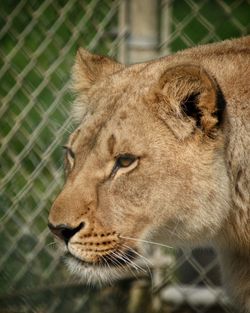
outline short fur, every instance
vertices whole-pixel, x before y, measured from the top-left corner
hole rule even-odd
[[[114,278],[122,267],[117,263],[126,263],[131,266],[131,253],[141,253],[144,244],[128,238],[148,239],[177,246],[196,245],[211,243],[215,246],[220,256],[225,284],[232,299],[242,312],[250,312],[250,137],[250,36],[238,39],[196,47],[153,61],[126,67],[108,58],[94,55],[81,49],[78,53],[73,73],[74,88],[78,94],[73,112],[80,126],[69,138],[68,146],[73,150],[75,157],[67,155],[69,171],[65,186],[52,207],[49,218],[50,223],[57,226],[62,224],[74,228],[83,223],[83,227],[69,240],[67,248],[71,255],[70,266],[92,281]],[[130,165],[113,172],[116,161],[120,154],[133,154],[137,159]]]

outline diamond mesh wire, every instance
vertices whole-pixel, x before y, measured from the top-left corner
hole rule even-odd
[[[129,38],[129,20],[125,32],[118,29],[118,14],[121,3],[128,5],[129,1],[107,0],[42,0],[29,1],[25,0],[3,0],[0,4],[0,133],[0,157],[1,161],[0,176],[0,252],[0,309],[10,308],[19,312],[96,312],[102,305],[104,296],[97,296],[98,292],[80,288],[74,279],[69,276],[54,250],[47,228],[47,219],[48,211],[53,199],[63,184],[61,145],[73,127],[69,113],[72,96],[69,91],[71,65],[78,46],[82,46],[99,53],[117,56],[120,43]],[[167,51],[175,52],[180,49],[232,37],[249,34],[250,2],[245,0],[209,1],[177,1],[161,0],[157,19],[164,21],[166,9],[168,13],[169,32],[159,29],[160,41],[156,49],[163,54]],[[214,292],[219,284],[216,258],[212,254],[203,252],[198,257],[193,250],[176,254],[176,262],[168,267],[160,267],[161,277],[154,289],[157,296],[166,286],[173,285],[182,292],[182,285],[198,286],[205,285]],[[222,312],[234,312],[225,304],[221,292],[215,294],[216,303]],[[191,304],[186,296],[185,302],[195,312],[207,312],[209,308]],[[126,312],[114,299],[107,311]],[[120,294],[121,290],[128,290],[132,286],[124,282],[118,291],[112,289],[112,294]],[[105,290],[106,295],[110,295],[110,291]],[[154,266],[153,273],[158,269]]]

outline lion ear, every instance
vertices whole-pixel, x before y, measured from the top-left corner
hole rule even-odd
[[[97,81],[103,77],[110,75],[123,68],[124,66],[108,57],[93,54],[82,48],[80,48],[77,53],[75,63],[73,67],[73,81],[72,88],[77,92],[81,92],[86,93]]]
[[[161,77],[153,92],[153,101],[158,115],[171,129],[177,137],[183,139],[197,131],[207,135],[210,137],[214,137],[222,118],[222,112],[224,108],[224,103],[219,96],[220,93],[217,85],[213,78],[202,68],[200,66],[185,64],[168,69]]]

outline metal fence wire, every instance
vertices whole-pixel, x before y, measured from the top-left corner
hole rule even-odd
[[[150,305],[164,312],[193,312],[234,312],[221,290],[216,255],[210,250],[188,250],[171,253],[157,250],[152,254],[153,292],[135,305],[135,295],[148,293],[146,278],[135,282],[130,277],[113,286],[102,290],[90,289],[70,276],[58,256],[47,228],[48,211],[55,196],[63,184],[61,145],[73,129],[70,113],[72,96],[69,90],[71,68],[77,48],[81,46],[100,54],[108,54],[128,63],[148,58],[153,54],[158,56],[196,45],[249,34],[250,26],[250,1],[190,0],[179,1],[159,0],[33,0],[1,0],[0,6],[0,202],[0,312],[150,312],[145,301],[150,299]],[[144,8],[151,5],[154,9],[150,14],[154,16],[155,26],[153,35],[149,28],[145,27],[139,29],[144,35],[143,39],[137,36],[139,21],[143,16]]]

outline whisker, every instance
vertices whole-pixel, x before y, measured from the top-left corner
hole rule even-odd
[[[145,257],[139,253],[134,249],[124,244],[121,245],[123,246],[127,249],[131,249],[133,252],[134,253],[140,258],[141,258],[147,269],[147,271],[150,277],[151,285],[152,290],[153,288],[153,276],[152,271],[150,267],[151,266],[153,267],[153,265],[151,261],[150,261]],[[150,266],[149,265],[150,263]]]
[[[123,264],[117,260],[117,256],[118,258],[119,256],[117,252],[112,252],[111,254],[113,255],[115,259],[114,259],[109,256],[108,255],[109,260],[113,261],[112,262],[118,266],[118,268],[116,268],[116,271],[122,273],[123,273],[122,269],[127,270],[128,268],[131,273],[135,278],[135,279],[139,279],[138,278],[134,272],[130,267],[127,267]]]
[[[119,259],[124,262],[125,261],[118,252],[113,252],[115,253],[112,253],[115,257],[116,264],[120,265],[121,267],[125,269],[129,269],[129,270],[131,273],[135,278],[136,279],[138,279],[138,277],[134,271],[133,272],[133,268],[137,271],[138,273],[138,271],[134,266],[132,269],[132,267],[127,267],[124,263],[123,265],[120,261],[119,263]]]
[[[130,264],[128,265],[132,265],[137,271],[144,271],[142,272],[147,273],[146,270],[139,265],[134,262],[133,261],[133,260],[129,258],[130,257],[125,254],[125,253],[121,253],[123,254],[121,255],[124,261],[126,261]],[[129,247],[128,246],[129,250],[133,250]]]
[[[123,264],[117,260],[117,253],[116,251],[112,251],[109,255],[106,256],[111,262],[112,263],[119,266],[124,267],[124,264]]]
[[[115,258],[111,258],[111,261],[124,268],[126,268],[126,261],[118,251],[115,251],[111,252],[111,256],[112,254],[114,257]],[[125,264],[121,262],[121,261],[125,262]]]
[[[106,256],[101,256],[101,260],[104,261],[104,268],[106,266],[107,269],[111,271],[111,268],[108,262],[105,257]],[[111,284],[111,280],[107,274],[107,279],[109,284]]]
[[[121,244],[126,248],[131,250],[137,255],[143,259],[145,260],[146,264],[148,263],[152,266],[153,266],[152,262],[147,258],[141,254],[131,247],[123,243]]]
[[[150,277],[152,273],[151,272],[150,266],[153,266],[152,262],[148,259],[142,255],[134,249],[124,244],[121,245],[123,246],[127,249],[129,249],[138,256],[142,259],[146,266],[150,274]]]
[[[104,268],[106,266],[109,270],[110,268],[110,266],[105,257],[107,256],[100,255],[101,260],[104,262]]]
[[[141,239],[131,237],[123,236],[120,235],[119,237],[121,238],[135,241],[140,242],[146,243],[154,245],[161,246],[167,248],[174,249],[173,247],[163,244],[151,241],[149,241]]]

